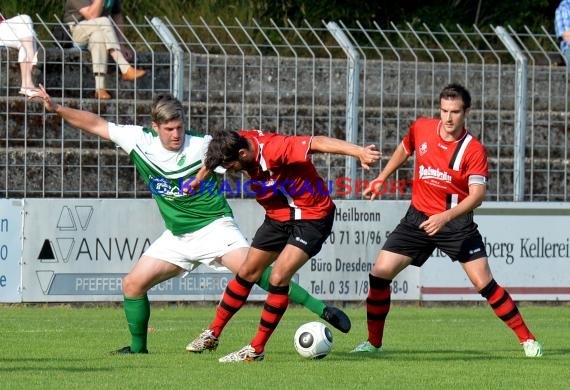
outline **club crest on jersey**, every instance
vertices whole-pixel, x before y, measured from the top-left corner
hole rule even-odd
[[[185,162],[186,158],[186,155],[183,154],[179,156],[177,160],[177,165],[179,166],[183,166]]]
[[[428,147],[427,142],[424,142],[420,145],[419,150],[420,155],[423,155],[427,153],[428,149]]]

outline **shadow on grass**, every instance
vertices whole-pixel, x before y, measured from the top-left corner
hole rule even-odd
[[[490,352],[471,350],[463,350],[459,351],[455,350],[419,351],[391,350],[376,354],[340,352],[335,352],[327,357],[328,360],[352,360],[354,361],[366,359],[405,360],[412,360],[416,359],[421,360],[439,361],[454,360],[502,360],[516,358],[520,358],[527,359],[522,351],[502,350],[494,350]],[[557,348],[553,349],[544,349],[544,356],[538,359],[562,358],[566,359],[570,354],[570,348]]]
[[[474,361],[479,360],[485,361],[494,360],[502,360],[510,357],[496,356],[497,351],[495,350],[491,353],[478,350],[427,350],[421,351],[399,350],[390,350],[379,353],[362,353],[336,352],[326,358],[330,360],[352,360],[356,361],[365,359],[404,360],[425,360],[438,361],[461,360],[470,360]],[[498,351],[502,353],[508,354],[512,351]]]
[[[29,363],[45,363],[54,364],[60,362],[84,362],[88,360],[95,360],[93,359],[82,359],[70,358],[48,357],[21,357],[17,358],[1,357],[0,360],[3,363],[11,362],[16,363],[24,362]]]
[[[31,357],[11,358],[1,357],[0,362],[4,367],[0,367],[0,373],[34,372],[41,371],[78,373],[91,372],[111,372],[119,368],[112,363],[117,359],[111,355],[108,355],[108,358],[103,361],[104,365],[110,363],[109,367],[93,367],[93,364],[97,364],[102,360],[99,358],[56,358],[52,357],[38,358]],[[120,369],[128,368],[123,363],[124,361],[121,355],[121,364]],[[138,355],[134,356],[128,356],[139,361]],[[131,366],[136,369],[139,366]],[[88,367],[85,365],[91,363]],[[79,367],[73,367],[74,364]]]
[[[116,369],[111,367],[107,368],[94,368],[90,367],[88,368],[58,367],[32,367],[28,366],[22,367],[13,367],[0,368],[0,373],[4,372],[12,374],[19,372],[36,372],[40,371],[43,372],[66,372],[71,373],[104,372],[110,372]]]

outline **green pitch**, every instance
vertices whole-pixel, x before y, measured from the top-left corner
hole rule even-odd
[[[492,313],[488,306],[421,308],[396,303],[389,315],[384,344],[385,352],[380,356],[365,356],[349,354],[350,350],[366,338],[365,309],[360,307],[346,309],[353,322],[353,328],[347,336],[335,330],[333,352],[323,360],[307,361],[298,356],[293,345],[293,335],[298,326],[316,318],[303,308],[293,307],[289,309],[267,347],[265,361],[258,363],[219,364],[216,359],[249,343],[257,327],[260,310],[259,306],[246,307],[236,315],[225,330],[218,350],[212,353],[190,354],[184,351],[186,343],[208,325],[214,314],[214,306],[203,307],[154,305],[150,325],[157,331],[149,335],[149,355],[111,356],[108,352],[129,344],[130,339],[121,307],[94,307],[78,308],[46,306],[0,306],[0,387],[4,389],[227,389],[487,389],[567,389],[570,382],[570,312],[567,306],[544,306],[522,305],[521,310],[527,323],[544,346],[544,357],[536,359],[526,358],[514,335]]]

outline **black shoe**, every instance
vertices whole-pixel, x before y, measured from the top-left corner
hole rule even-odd
[[[146,348],[142,350],[139,352],[135,352],[131,351],[131,347],[130,346],[126,346],[124,347],[119,349],[115,351],[111,352],[111,354],[117,354],[115,355],[122,354],[148,354],[148,350]]]
[[[321,318],[328,322],[334,327],[344,333],[348,333],[351,328],[351,322],[348,316],[341,310],[335,307],[327,305],[322,313]]]

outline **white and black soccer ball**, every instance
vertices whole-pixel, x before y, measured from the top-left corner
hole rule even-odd
[[[331,330],[321,322],[315,321],[301,325],[295,333],[294,340],[294,344],[297,351],[302,357],[310,359],[321,359],[328,355],[331,352],[333,344],[333,336]]]

